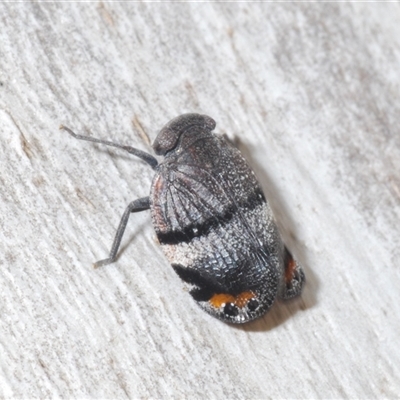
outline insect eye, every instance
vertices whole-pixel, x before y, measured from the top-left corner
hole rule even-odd
[[[195,114],[184,114],[172,120],[160,131],[153,144],[154,151],[159,155],[164,155],[176,147],[182,134],[189,132],[194,128],[196,128],[205,131],[210,131],[214,129],[216,125],[215,121],[211,118],[207,116],[199,114]]]
[[[166,126],[160,132],[155,140],[153,144],[153,148],[157,155],[165,155],[169,151],[175,148],[178,142],[180,135],[180,133],[173,130]]]

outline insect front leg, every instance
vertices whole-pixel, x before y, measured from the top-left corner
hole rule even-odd
[[[145,198],[140,198],[130,203],[126,209],[122,217],[114,239],[108,258],[98,261],[94,264],[94,268],[98,268],[98,267],[112,263],[116,260],[116,258],[125,229],[130,215],[132,213],[148,210],[150,207],[150,202],[149,197],[143,197]]]

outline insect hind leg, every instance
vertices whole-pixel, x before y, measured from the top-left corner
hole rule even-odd
[[[291,254],[285,246],[284,253],[284,281],[283,288],[280,295],[280,299],[287,300],[296,297],[300,295],[305,281],[305,275],[301,266],[298,262],[294,260]]]

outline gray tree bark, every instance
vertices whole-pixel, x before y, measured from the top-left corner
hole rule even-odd
[[[0,397],[5,398],[396,398],[400,392],[399,218],[400,214],[400,9],[398,4],[318,4],[126,3],[100,2],[96,3],[16,3],[0,5],[0,186]],[[146,164],[118,150],[75,140],[57,128],[62,123],[79,132],[148,150],[159,129],[170,119],[185,112],[202,112],[217,120],[217,132],[239,140],[239,146],[260,178],[288,247],[305,268],[307,283],[300,300],[276,304],[268,315],[248,325],[233,327],[215,320],[198,309],[159,250],[148,213],[132,214],[117,263],[93,271],[91,263],[107,256],[120,218],[129,201],[148,195],[153,173]]]

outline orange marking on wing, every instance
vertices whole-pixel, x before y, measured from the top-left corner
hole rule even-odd
[[[235,301],[235,297],[229,294],[228,294],[220,293],[222,294],[217,294],[213,295],[209,301],[211,304],[213,306],[217,308],[218,308],[227,303],[234,303]]]
[[[228,303],[232,303],[236,305],[237,307],[241,308],[245,307],[249,300],[250,300],[254,297],[254,293],[250,292],[243,292],[236,296],[236,297],[232,295],[223,293],[215,294],[213,295],[209,301],[211,305],[217,308],[218,308]]]
[[[254,294],[251,292],[243,292],[238,295],[237,296],[234,303],[237,307],[242,308],[248,303],[248,301],[254,298]]]
[[[291,257],[287,263],[285,271],[285,282],[288,283],[292,281],[297,265],[296,261],[292,258]]]

